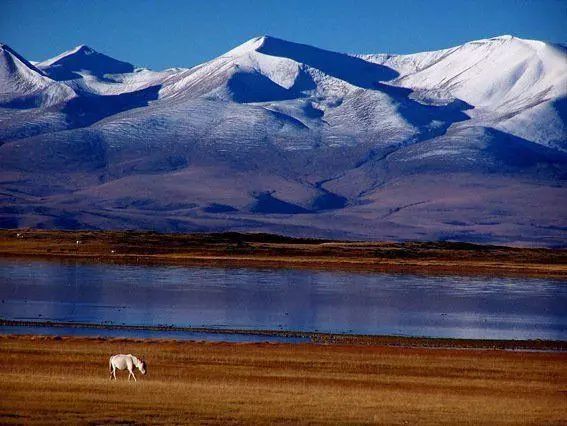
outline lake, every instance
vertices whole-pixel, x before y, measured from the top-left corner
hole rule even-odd
[[[492,339],[542,339],[567,340],[567,281],[527,278],[445,276],[300,270],[123,265],[35,260],[0,259],[0,318],[14,320],[57,321],[101,324],[200,327],[223,329],[316,331],[334,333]],[[59,329],[48,333],[170,337],[177,338],[182,336],[138,331]],[[228,340],[254,340],[254,337],[214,336],[203,333],[185,337]],[[25,332],[27,327],[0,327],[2,333]],[[26,330],[46,334],[47,329],[37,330]],[[258,340],[272,340],[260,336]]]

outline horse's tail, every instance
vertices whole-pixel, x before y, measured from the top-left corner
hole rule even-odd
[[[109,371],[112,375],[112,357],[110,357],[109,360]]]

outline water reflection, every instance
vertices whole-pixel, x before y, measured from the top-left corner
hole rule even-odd
[[[256,329],[276,329],[349,333],[471,338],[542,339],[567,340],[567,283],[540,279],[459,277],[433,277],[393,274],[373,274],[283,270],[270,270],[88,264],[0,259],[0,317],[7,319],[22,319],[148,325],[156,325]]]

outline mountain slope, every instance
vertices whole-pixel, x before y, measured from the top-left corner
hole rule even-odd
[[[15,52],[8,46],[4,44],[0,44],[0,106],[17,109],[23,109],[37,107],[47,107],[61,102],[74,96],[74,92],[66,86],[55,82],[48,78],[37,68]]]
[[[567,50],[561,45],[521,39],[511,36],[501,36],[496,38],[474,41],[454,48],[441,51],[402,56],[390,55],[367,55],[366,59],[396,68],[402,74],[394,84],[442,97],[455,97],[475,106],[470,115],[484,125],[498,128],[533,141],[566,150],[565,135],[567,131],[564,125],[566,112],[565,103],[567,96]]]
[[[134,68],[133,65],[115,59],[100,53],[85,45],[80,45],[51,59],[37,63],[37,67],[41,69],[50,77],[55,80],[70,80],[81,77],[81,73],[87,73],[102,78],[107,74],[120,74],[133,72]]]
[[[403,55],[348,55],[266,36],[257,37],[202,65],[156,72],[131,66],[82,46],[34,66],[12,51],[1,76],[9,101],[0,106],[0,225],[66,228],[138,228],[177,231],[249,230],[344,238],[381,239],[443,239],[528,245],[564,245],[567,211],[564,186],[567,169],[565,114],[567,55],[563,46],[505,36],[476,41],[442,51]],[[59,91],[67,96],[44,96]],[[25,110],[16,104],[26,101]]]

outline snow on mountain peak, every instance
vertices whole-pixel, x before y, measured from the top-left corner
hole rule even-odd
[[[454,96],[478,106],[495,106],[509,104],[514,99],[527,97],[527,93],[532,93],[532,97],[539,99],[552,96],[562,96],[566,94],[567,56],[554,45],[534,40],[527,40],[508,35],[473,41],[456,47],[436,52],[429,52],[411,55],[399,55],[393,59],[387,58],[383,61],[386,64],[410,60],[417,65],[414,69],[406,68],[396,83],[405,87],[430,90],[434,88],[448,91]]]
[[[52,58],[39,63],[38,67],[55,80],[71,80],[81,78],[81,72],[85,72],[101,78],[108,74],[116,74],[129,73],[134,71],[134,65],[120,61],[98,52],[87,45],[82,44],[68,51],[62,53]]]
[[[33,65],[8,46],[5,44],[0,44],[0,105],[15,108],[34,108],[40,106],[48,106],[61,102],[74,96],[73,90],[65,85],[61,85],[46,77],[37,67]]]
[[[4,65],[11,57],[15,59],[20,63],[24,65],[28,68],[40,74],[43,74],[39,69],[17,53],[11,47],[4,43],[0,43],[0,53],[3,57],[2,61]]]
[[[226,56],[235,57],[239,56],[253,52],[257,50],[265,43],[266,39],[270,38],[270,36],[265,35],[259,36],[252,38],[230,50],[221,56]]]
[[[511,40],[515,38],[514,36],[509,34],[505,34],[505,35],[496,36],[489,39],[492,40]]]
[[[96,53],[96,51],[83,43],[75,48],[78,53],[79,51],[87,55],[89,55],[95,53]]]
[[[48,67],[54,65],[58,63],[66,58],[76,55],[89,55],[97,52],[93,49],[86,45],[82,44],[77,46],[72,49],[65,51],[58,55],[52,58],[39,62],[40,67]]]

